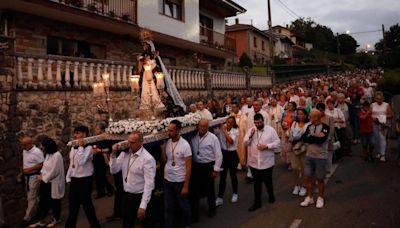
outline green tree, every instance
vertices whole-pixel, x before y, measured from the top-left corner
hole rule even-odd
[[[252,68],[253,66],[252,62],[249,56],[244,52],[240,57],[239,62],[239,66],[242,67],[247,67]]]
[[[338,36],[340,47],[340,52],[342,55],[346,55],[355,54],[356,52],[357,47],[359,47],[356,40],[351,36],[347,34],[341,34]]]
[[[377,43],[375,45],[375,49],[379,51],[384,54],[380,56],[379,60],[380,64],[390,68],[400,67],[400,28],[399,24],[397,24],[390,27],[389,31],[385,32],[384,36],[384,40],[382,39]],[[385,50],[383,50],[384,48],[385,46]]]

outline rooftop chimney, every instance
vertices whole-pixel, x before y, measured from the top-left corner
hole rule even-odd
[[[235,18],[235,24],[239,24],[239,18]]]

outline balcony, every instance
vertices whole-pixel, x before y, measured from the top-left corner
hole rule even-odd
[[[38,55],[17,53],[15,56],[15,69],[14,88],[18,90],[52,91],[63,90],[90,90],[94,82],[100,82],[102,74],[107,73],[110,75],[110,85],[113,90],[130,90],[130,84],[129,80],[134,64],[127,62],[96,59],[82,58],[48,55]],[[246,75],[246,73],[217,71],[208,71],[204,69],[167,66],[168,71],[178,90],[197,90],[204,91],[206,88],[206,81],[210,79],[211,88],[221,90],[242,90],[246,89],[246,77],[250,77],[250,85],[252,89],[264,88],[271,86],[271,77],[264,75]]]
[[[48,0],[54,2],[72,7],[78,9],[88,11],[97,14],[116,19],[121,20],[128,22],[137,23],[137,0]]]
[[[203,26],[200,26],[200,43],[207,46],[223,50],[234,52],[236,51],[236,43],[235,39],[227,36],[221,33],[215,31]]]

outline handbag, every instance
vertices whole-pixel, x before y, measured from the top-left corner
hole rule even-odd
[[[293,147],[293,151],[295,155],[300,155],[306,152],[307,150],[307,145],[303,142],[299,141],[301,142],[297,142]]]

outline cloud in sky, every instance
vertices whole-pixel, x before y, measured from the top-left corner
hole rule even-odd
[[[334,33],[344,33],[349,30],[351,34],[357,41],[361,48],[365,48],[369,43],[372,46],[382,38],[382,31],[363,33],[358,33],[361,32],[381,30],[382,23],[385,25],[385,30],[387,30],[393,25],[400,22],[400,3],[396,0],[333,0],[270,0],[272,11],[272,25],[284,25],[289,24],[298,17],[310,18],[320,24],[330,27]],[[238,16],[241,22],[247,24],[253,23],[253,25],[261,29],[266,29],[268,17],[267,4],[267,0],[233,0],[248,10],[246,13]],[[284,7],[283,4],[287,6],[290,10]],[[233,23],[233,18],[230,22]]]

